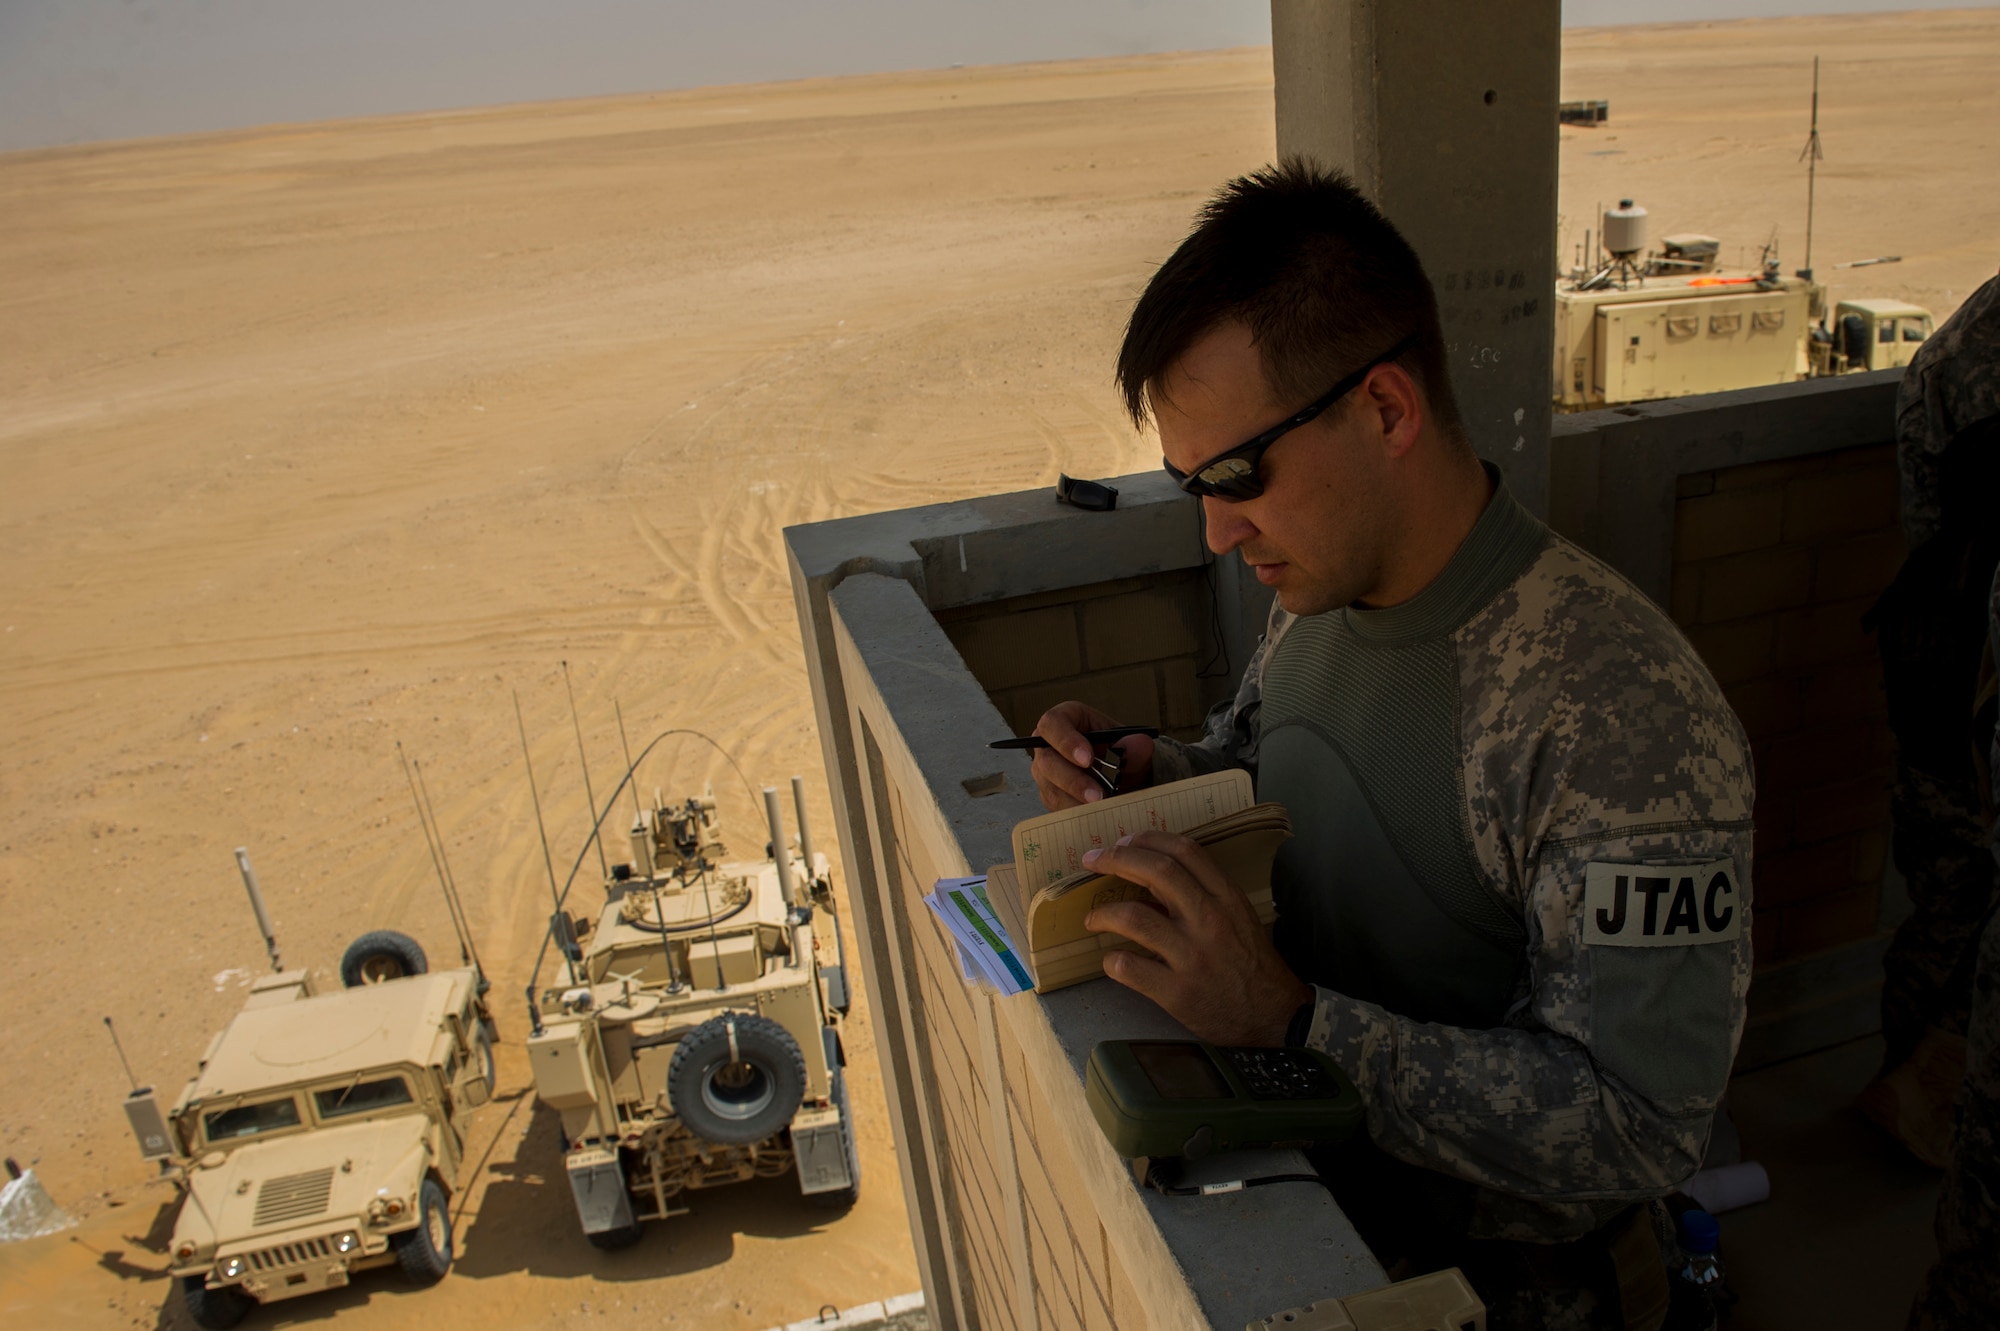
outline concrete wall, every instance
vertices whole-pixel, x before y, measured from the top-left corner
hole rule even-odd
[[[1453,387],[1475,446],[1502,469],[1517,496],[1536,513],[1546,513],[1555,273],[1560,7],[1555,0],[1272,0],[1277,149],[1281,157],[1304,156],[1346,171],[1408,238],[1434,282],[1450,356]]]
[[[1196,567],[938,611],[937,618],[956,650],[1016,734],[1030,733],[1042,713],[1058,702],[1074,699],[1090,703],[1127,724],[1160,726],[1180,738],[1196,738],[1208,707],[1234,690],[1214,600],[1212,567]]]
[[[1879,1025],[1880,957],[1887,938],[1888,802],[1894,757],[1874,640],[1861,617],[1891,581],[1903,558],[1892,438],[1896,371],[1740,392],[1671,400],[1559,418],[1552,443],[1552,525],[1617,566],[1671,612],[1716,675],[1751,737],[1758,775],[1756,862],[1758,972],[1739,1068],[1750,1068],[1872,1031]]]

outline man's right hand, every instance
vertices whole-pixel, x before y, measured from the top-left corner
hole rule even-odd
[[[1048,741],[1050,748],[1033,750],[1033,774],[1042,803],[1053,811],[1103,799],[1106,793],[1089,766],[1096,754],[1083,732],[1116,728],[1119,721],[1081,702],[1069,701],[1057,705],[1042,716],[1033,733]],[[1123,752],[1125,763],[1119,782],[1120,791],[1136,790],[1149,785],[1155,741],[1147,736],[1129,736],[1112,745]]]

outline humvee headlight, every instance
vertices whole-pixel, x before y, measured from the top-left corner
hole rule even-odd
[[[227,1258],[220,1265],[220,1273],[225,1280],[237,1280],[247,1272],[247,1259],[240,1255]]]
[[[344,1255],[355,1251],[360,1245],[359,1237],[355,1232],[349,1231],[338,1234],[333,1241],[333,1245],[337,1253]]]

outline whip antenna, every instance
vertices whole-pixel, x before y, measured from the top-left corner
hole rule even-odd
[[[532,770],[532,761],[525,733],[525,726],[516,689],[513,696],[521,745],[547,871],[554,909],[550,926],[552,931],[555,927],[555,919],[562,914],[563,906],[561,893],[557,883],[536,784]],[[569,950],[565,948],[565,956],[572,960],[568,955]]]
[[[581,732],[569,669],[566,659],[560,662],[567,693],[589,807],[593,817],[591,837],[598,853],[603,880],[609,882],[610,872],[601,837],[601,821],[596,806],[583,738]]]
[[[440,851],[424,802],[420,796],[412,771],[411,763],[400,742],[396,741],[397,756],[403,768],[432,864],[459,943],[462,962],[471,966],[466,930],[440,858]]]
[[[1816,175],[1816,164],[1824,157],[1817,125],[1819,94],[1819,74],[1820,58],[1814,58],[1811,109],[1811,126],[1808,140],[1799,158],[1808,163],[1808,209],[1806,222],[1804,267],[1797,271],[1797,276],[1810,281],[1812,277],[1812,264],[1811,253]]]
[[[112,1018],[108,1015],[103,1018],[103,1022],[110,1035],[119,1058],[135,1095],[140,1093],[142,1089],[133,1071],[114,1026]]]

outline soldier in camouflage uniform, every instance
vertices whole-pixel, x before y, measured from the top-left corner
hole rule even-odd
[[[1110,952],[1105,968],[1215,1043],[1300,1043],[1328,1052],[1351,1075],[1366,1103],[1367,1140],[1321,1171],[1392,1275],[1461,1266],[1502,1328],[1660,1327],[1667,1310],[1656,1201],[1698,1170],[1741,1029],[1750,972],[1752,770],[1747,740],[1710,674],[1671,621],[1611,569],[1545,528],[1474,455],[1451,402],[1429,284],[1399,235],[1342,180],[1290,166],[1229,185],[1135,309],[1119,371],[1131,407],[1157,417],[1170,474],[1202,498],[1211,547],[1240,551],[1279,600],[1234,700],[1213,714],[1199,743],[1126,741],[1128,773],[1158,782],[1231,765],[1253,770],[1261,797],[1286,804],[1295,830],[1272,870],[1279,922],[1268,932],[1198,846],[1147,832],[1086,860],[1150,887],[1159,904],[1100,906],[1089,926],[1125,934],[1152,953]],[[1091,797],[1080,730],[1102,724],[1092,709],[1066,703],[1043,717],[1035,774],[1051,806]],[[1332,382],[1316,425],[1296,408]],[[1301,340],[1323,355],[1287,363]]]
[[[1955,1142],[1935,1222],[1940,1257],[1918,1298],[1909,1323],[1912,1331],[1951,1331],[2000,1324],[2000,913],[1993,913],[1979,938],[1967,1018],[1965,1078],[1958,1103]],[[1928,368],[1922,397],[1943,397],[1947,377],[1963,386],[1942,425],[2000,421],[2000,278],[1993,279],[1939,331],[1938,340],[1953,360]],[[2000,809],[2000,728],[1995,728],[1995,664],[2000,661],[2000,570],[1995,571],[1987,596],[1987,654],[1976,699],[1974,739],[1986,730],[1986,771],[1981,774],[1992,864],[2000,867],[2000,841],[1993,814]],[[1945,509],[1935,450],[1918,451],[1905,468],[1906,513],[1935,530],[1944,528]],[[2000,438],[1961,430],[1943,437],[2000,453]],[[1987,525],[1993,525],[2000,498],[1990,488],[1975,497]]]
[[[1861,1096],[1859,1107],[1922,1161],[1942,1167],[1949,1153],[1951,1107],[1965,1064],[1965,1034],[1978,940],[1995,903],[1996,873],[1989,849],[1990,811],[1976,756],[1984,742],[1970,731],[1971,704],[1985,637],[1986,595],[2000,552],[1993,497],[2000,488],[2000,277],[1976,291],[1914,356],[1899,391],[1897,428],[1904,525],[1911,555],[1869,620],[1880,636],[1891,721],[1898,740],[1898,768],[1893,797],[1895,859],[1909,886],[1912,909],[1885,956],[1883,1071]]]

